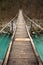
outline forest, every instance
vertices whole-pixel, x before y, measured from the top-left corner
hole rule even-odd
[[[0,22],[1,22],[5,21],[4,22],[8,21],[14,17],[18,12],[21,7],[23,11],[27,16],[28,16],[33,19],[35,19],[42,20],[43,18],[43,0],[0,0]]]

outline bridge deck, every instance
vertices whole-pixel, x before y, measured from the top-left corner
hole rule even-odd
[[[31,43],[28,38],[29,38],[26,30],[25,25],[26,25],[24,19],[22,15],[22,12],[20,11],[17,22],[17,30],[16,31],[14,43],[13,42],[12,48],[9,59],[8,64],[9,65],[38,65],[37,62],[37,61],[32,48]],[[22,41],[20,41],[16,39],[21,39]],[[25,38],[26,41],[23,41]],[[26,40],[27,38],[28,40]]]

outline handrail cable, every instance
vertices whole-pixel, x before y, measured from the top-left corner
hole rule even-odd
[[[31,22],[41,29],[42,31],[43,29],[40,25],[39,25],[36,23],[26,15],[23,13],[23,14],[29,21],[30,19],[30,23]]]
[[[12,19],[12,20],[3,27],[0,31],[1,33],[12,21],[16,19],[17,15]]]

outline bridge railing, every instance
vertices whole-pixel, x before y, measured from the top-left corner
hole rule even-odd
[[[9,44],[8,51],[7,49],[6,55],[2,63],[3,65],[7,65],[10,54],[12,47],[12,43],[13,45],[15,35],[16,29],[15,29],[11,38],[11,40]],[[0,32],[2,32],[11,22],[12,24],[12,20],[15,24],[14,20],[17,18],[18,15],[17,15],[7,24],[5,24],[7,25],[3,27]]]
[[[33,24],[42,30],[43,30],[43,28],[39,25],[36,23],[34,22],[36,21],[34,21],[28,17],[24,12],[23,15],[26,19],[27,17],[27,20],[31,22],[31,24]]]
[[[34,42],[28,29],[28,26],[26,24],[26,29],[29,37],[31,41],[32,47],[36,57],[38,64],[39,65],[43,65],[43,63],[40,58],[35,46]],[[43,30],[43,28],[37,24],[27,16],[28,15],[23,14],[25,18],[26,17],[27,18],[29,22],[31,22],[36,25],[36,26],[42,30]]]
[[[0,33],[8,26],[12,23],[13,24],[12,22],[16,23],[14,22],[18,15],[18,14],[12,19],[11,20],[11,21],[5,25],[4,26],[0,31]]]

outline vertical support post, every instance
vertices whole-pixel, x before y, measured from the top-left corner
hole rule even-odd
[[[11,22],[12,28],[12,35],[13,33],[13,21]]]
[[[31,29],[32,27],[32,21],[31,23]]]
[[[11,21],[12,31],[12,35],[13,33],[13,21]],[[12,39],[12,43],[13,45],[14,38]]]
[[[31,35],[32,33],[32,22],[31,22],[30,33]]]

